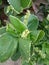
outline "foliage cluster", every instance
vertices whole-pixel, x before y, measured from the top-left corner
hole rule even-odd
[[[4,9],[6,13],[8,16],[8,22],[7,22],[5,27],[1,27],[0,30],[0,62],[3,62],[9,59],[10,58],[14,61],[18,60],[21,56],[22,61],[22,65],[35,65],[40,64],[38,65],[42,64],[45,65],[49,65],[49,15],[41,22],[40,23],[38,17],[29,11],[28,8],[30,8],[32,5],[32,0],[18,0],[20,1],[16,0],[7,0],[10,5]],[[27,13],[25,15],[21,15],[20,12],[21,14],[24,9],[27,9]],[[0,5],[2,2],[2,0],[0,0]],[[7,21],[6,19],[5,23]]]

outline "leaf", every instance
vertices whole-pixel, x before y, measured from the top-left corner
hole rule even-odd
[[[46,52],[46,53],[49,57],[49,42],[44,42],[46,43],[43,43],[42,47],[42,51],[45,52]]]
[[[23,9],[30,5],[31,1],[32,0],[18,0],[20,1],[16,0],[7,0],[9,3],[14,9],[14,11],[15,9],[17,13],[21,12]]]
[[[28,28],[31,32],[32,31],[37,29],[39,24],[39,20],[38,20],[37,16],[36,16],[32,14],[32,15],[29,16],[28,21]]]
[[[28,7],[30,5],[31,1],[32,0],[21,0],[21,6],[24,8]]]
[[[19,42],[17,48],[17,49],[11,58],[13,61],[17,61],[20,57],[21,55],[19,49]]]
[[[21,5],[20,0],[19,1],[17,0],[7,0],[12,7],[17,11],[20,12],[22,9]]]
[[[36,30],[34,31],[31,32],[31,37],[33,41],[33,42],[37,42],[43,39],[44,35],[45,35],[44,31],[40,30]]]
[[[0,30],[0,35],[6,32],[6,27],[1,27]]]
[[[21,39],[20,37],[19,42],[19,48],[22,58],[24,58],[26,60],[30,60],[30,54],[31,44],[30,40],[25,39]]]
[[[14,61],[17,61],[20,57],[21,55],[19,51],[15,52],[15,54],[10,58]]]
[[[41,30],[39,32],[39,37],[38,35],[37,41],[39,41],[43,39],[45,35],[45,32]]]
[[[12,24],[8,23],[6,26],[6,31],[10,34],[15,37],[17,36],[17,32],[13,26]]]
[[[10,56],[11,57],[14,53],[17,48],[17,40],[11,36],[10,36],[6,33],[4,34],[0,37],[0,62],[3,62],[7,60],[7,58],[8,60]]]
[[[15,28],[17,32],[22,32],[27,28],[24,24],[23,22],[22,22],[17,18],[11,15],[9,18],[11,23]]]

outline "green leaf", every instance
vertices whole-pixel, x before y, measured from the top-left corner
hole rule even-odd
[[[39,20],[38,20],[37,16],[36,16],[32,14],[31,14],[28,19],[28,28],[31,32],[32,31],[37,29],[39,24]]]
[[[0,62],[3,62],[7,60],[7,58],[8,60],[10,56],[11,57],[14,53],[17,48],[17,39],[16,39],[11,36],[10,36],[6,33],[4,34],[0,37]]]
[[[21,6],[24,8],[28,7],[30,4],[32,0],[21,0]]]
[[[31,32],[31,37],[34,43],[35,42],[42,40],[45,34],[44,31],[40,30],[36,30]]]
[[[49,42],[44,42],[46,43],[43,43],[42,47],[42,51],[45,52],[46,52],[46,53],[49,57]]]
[[[8,23],[6,27],[6,31],[13,36],[17,37],[15,36],[17,36],[17,32],[13,26],[12,24]]]
[[[19,42],[19,47],[22,58],[26,60],[30,60],[30,54],[31,44],[30,40],[25,39],[21,39],[20,37]]]
[[[31,1],[32,0],[18,0],[20,1],[16,0],[7,0],[9,3],[14,9],[15,11],[16,9],[17,13],[21,12],[23,9],[30,5]]]
[[[20,57],[21,55],[19,49],[19,42],[17,48],[17,49],[11,58],[13,61],[17,61]]]
[[[27,28],[24,24],[23,22],[22,22],[17,18],[13,16],[10,16],[9,18],[11,23],[15,28],[17,32],[22,32]]]
[[[1,27],[0,30],[0,35],[6,32],[6,27]]]
[[[22,9],[21,5],[20,0],[19,1],[17,0],[7,0],[12,7],[17,11],[20,12]]]
[[[20,57],[21,55],[19,51],[16,51],[12,57],[10,58],[14,61],[17,61]]]

